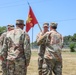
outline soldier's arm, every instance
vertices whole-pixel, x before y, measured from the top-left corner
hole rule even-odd
[[[7,52],[8,49],[7,38],[5,38],[2,49],[1,49],[0,53],[0,57],[3,57],[5,52]]]
[[[4,34],[2,34],[0,38],[0,44],[2,47],[4,39]]]
[[[38,46],[42,44],[43,44],[44,39],[44,35],[43,37],[42,32],[41,32],[37,35],[36,40]]]
[[[36,37],[36,38],[37,44],[40,36],[41,36],[39,32]]]
[[[62,35],[61,34],[62,45],[62,49],[64,46],[63,44],[64,40],[64,39]]]
[[[40,44],[45,43],[45,40],[47,40],[47,36],[49,35],[49,32],[47,32],[43,35],[39,34],[38,34],[37,38],[38,36],[37,41],[37,45],[42,45]],[[46,41],[46,42],[47,42],[47,41]]]
[[[26,65],[29,65],[30,60],[31,56],[31,52],[30,43],[30,38],[28,34],[25,34],[24,46],[24,50],[26,61]]]

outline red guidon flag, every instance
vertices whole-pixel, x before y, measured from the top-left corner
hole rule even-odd
[[[28,17],[26,23],[26,32],[28,32],[33,26],[34,28],[34,25],[38,23],[38,22],[32,10],[31,6],[29,6],[29,12]]]

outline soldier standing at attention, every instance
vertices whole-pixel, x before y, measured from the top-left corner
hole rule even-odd
[[[52,22],[50,26],[50,31],[48,32],[49,36],[48,34],[49,39],[48,37],[49,41],[50,40],[49,44],[46,49],[44,57],[45,58],[43,66],[44,70],[43,71],[43,75],[52,75],[52,71],[54,74],[55,75],[62,75],[62,57],[61,52],[63,45],[63,39],[62,35],[58,32],[57,32],[56,28],[57,30],[57,23]],[[47,33],[46,32],[46,34],[47,34]]]
[[[38,71],[39,75],[42,75],[42,68],[44,56],[45,51],[46,47],[45,41],[39,45],[38,58]],[[48,29],[49,27],[49,23],[44,23],[43,26],[43,31],[40,32],[37,36],[37,42],[40,37],[41,39],[41,36],[45,34],[45,33],[49,31]]]
[[[7,32],[5,32],[1,35],[1,37],[0,37],[0,46],[1,48],[0,49],[2,49],[4,40],[7,35],[9,33],[9,31],[13,30],[14,29],[14,25],[10,24],[7,25]],[[2,75],[7,75],[7,59],[6,58],[7,57],[7,54],[5,52],[3,57],[3,59],[1,64],[2,65]],[[1,51],[1,50],[0,51]]]
[[[17,20],[16,21],[16,28],[8,33],[5,39],[2,50],[0,54],[1,54],[2,57],[6,51],[7,55],[7,75],[26,75],[27,71],[27,66],[29,66],[30,59],[31,55],[30,42],[30,37],[29,36],[23,29],[25,25],[24,24],[24,20],[19,20],[21,19]]]

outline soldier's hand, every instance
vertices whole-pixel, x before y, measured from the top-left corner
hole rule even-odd
[[[5,59],[1,56],[0,55],[0,60],[4,61],[3,60]]]
[[[27,68],[29,65],[29,63],[27,63],[26,66]]]

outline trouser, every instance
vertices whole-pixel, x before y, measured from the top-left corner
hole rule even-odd
[[[17,59],[13,61],[7,60],[7,65],[8,63],[7,68],[8,66],[8,70],[7,74],[10,75],[26,75],[27,73],[27,68],[25,64],[25,59]]]
[[[2,73],[2,61],[0,61],[0,73]]]
[[[42,75],[42,67],[44,58],[45,48],[46,47],[45,44],[41,44],[43,45],[40,45],[38,53],[39,58],[38,56],[38,74],[41,75]]]
[[[42,68],[43,62],[43,58],[38,58],[38,71],[39,75],[42,75]]]
[[[54,74],[55,75],[62,75],[62,62],[51,59],[45,59],[44,62],[43,66],[43,70],[42,75],[52,75],[52,71]]]
[[[4,60],[2,62],[2,75],[7,75],[7,62],[8,61]]]

